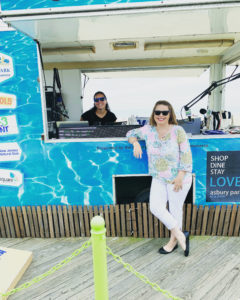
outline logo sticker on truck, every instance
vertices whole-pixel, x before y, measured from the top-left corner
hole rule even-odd
[[[0,162],[18,161],[20,160],[22,151],[18,144],[19,143],[13,142],[9,143],[0,143]]]
[[[19,187],[23,182],[23,175],[20,171],[16,170],[0,169],[0,186],[8,186]]]
[[[0,137],[3,136],[15,134],[17,134],[19,133],[17,124],[16,117],[15,115],[10,115],[6,116],[0,116]]]
[[[0,54],[0,83],[4,81],[9,79],[14,76],[14,74],[13,61],[11,57],[5,54],[1,53]]]
[[[15,109],[16,107],[16,96],[12,94],[0,93],[0,110],[5,109]]]
[[[7,252],[5,251],[0,249],[0,256],[1,256]]]

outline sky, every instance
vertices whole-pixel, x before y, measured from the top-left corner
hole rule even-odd
[[[167,100],[172,104],[176,113],[178,119],[181,118],[180,114],[181,108],[209,87],[209,70],[205,70],[200,76],[192,77],[184,77],[136,78],[124,78],[102,79],[89,79],[84,89],[83,112],[92,107],[93,103],[93,95],[96,91],[101,90],[106,94],[110,108],[116,115],[119,121],[126,121],[130,115],[141,117],[149,117],[156,101],[161,100]],[[225,110],[235,112],[240,112],[240,79],[228,83],[224,86],[225,92]],[[198,111],[202,108],[207,108],[207,97],[205,97],[191,108],[192,115],[197,116],[202,116]],[[231,75],[235,67],[227,67],[226,77]],[[240,69],[239,67],[234,74],[240,73]],[[183,112],[183,116],[185,116],[184,111]]]

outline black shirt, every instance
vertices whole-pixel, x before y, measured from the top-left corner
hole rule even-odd
[[[82,114],[81,118],[85,121],[88,121],[89,123],[89,125],[105,125],[108,123],[112,123],[116,121],[117,119],[114,113],[107,111],[106,115],[102,118],[99,118],[96,114],[94,110],[95,109],[91,109]]]

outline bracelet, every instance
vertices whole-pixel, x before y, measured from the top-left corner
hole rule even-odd
[[[131,144],[133,144],[133,147],[135,143],[139,141],[135,141]]]

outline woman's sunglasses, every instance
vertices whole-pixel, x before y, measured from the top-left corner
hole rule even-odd
[[[159,115],[162,114],[163,116],[167,116],[169,114],[169,110],[163,111],[159,110],[155,110],[154,113],[155,115]]]
[[[95,98],[94,101],[95,103],[99,103],[97,102],[101,101],[103,102],[105,99],[105,97],[100,97],[102,98]]]

